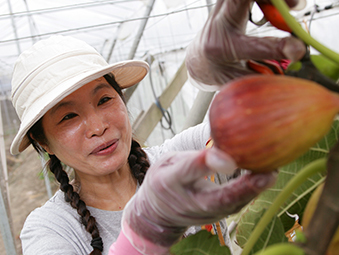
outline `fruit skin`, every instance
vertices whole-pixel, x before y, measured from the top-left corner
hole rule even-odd
[[[307,228],[316,208],[317,205],[325,183],[321,183],[315,190],[312,194],[306,206],[303,214],[303,218],[301,223],[304,229],[308,229]],[[339,255],[339,227],[333,237],[331,242],[327,250],[326,255]],[[321,233],[319,233],[319,238],[321,238]]]
[[[228,82],[216,96],[211,105],[209,114],[211,129],[211,136],[214,141],[215,146],[232,156],[238,167],[256,172],[269,172],[293,161],[304,153],[328,132],[335,116],[339,109],[339,95],[334,93],[315,83],[304,79],[279,75],[251,75]]]

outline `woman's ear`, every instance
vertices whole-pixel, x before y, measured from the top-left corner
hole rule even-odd
[[[33,140],[42,148],[49,154],[52,155],[54,154],[50,148],[47,144],[47,143],[40,142],[35,139],[32,134],[31,132],[29,135],[31,138]]]

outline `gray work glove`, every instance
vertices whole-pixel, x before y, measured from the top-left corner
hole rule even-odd
[[[195,82],[213,86],[211,90],[217,90],[219,86],[224,84],[234,78],[252,73],[254,72],[246,68],[244,61],[250,59],[254,60],[273,59],[289,59],[293,61],[301,59],[305,53],[305,46],[303,42],[291,36],[283,38],[269,37],[253,37],[245,35],[245,31],[249,16],[250,6],[253,0],[218,0],[212,12],[202,30],[187,48],[186,65],[190,76]],[[295,6],[299,0],[285,0],[289,6]],[[270,1],[259,0],[256,2],[268,2]],[[203,86],[206,90],[209,90],[209,86]]]
[[[122,232],[136,250],[143,254],[168,254],[170,247],[180,239],[189,226],[207,224],[216,222],[225,217],[238,211],[264,190],[275,183],[276,174],[246,174],[224,185],[218,185],[204,178],[216,172],[230,173],[234,171],[236,167],[234,161],[226,154],[215,148],[198,151],[174,152],[165,155],[162,159],[150,167],[146,175],[144,182],[134,197],[129,201],[124,210],[122,222]]]

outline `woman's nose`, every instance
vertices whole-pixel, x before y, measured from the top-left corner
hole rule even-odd
[[[90,113],[92,114],[88,114],[86,120],[85,119],[86,129],[86,137],[89,138],[93,137],[94,136],[100,136],[104,134],[109,125],[108,126],[108,122],[106,122],[104,116],[101,115],[95,111],[94,111]]]

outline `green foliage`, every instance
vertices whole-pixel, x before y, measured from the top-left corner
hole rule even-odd
[[[203,230],[194,235],[189,236],[178,243],[172,246],[170,251],[172,255],[231,255],[229,248],[225,246],[220,246],[218,237],[205,230]]]
[[[295,242],[298,243],[304,243],[306,242],[306,238],[303,232],[299,230],[297,230],[296,233],[296,237]]]
[[[49,180],[51,181],[55,181],[55,179],[54,174],[49,171],[47,171],[47,175]],[[38,178],[41,180],[44,180],[45,177],[43,171],[45,170],[41,170],[38,174]]]
[[[286,185],[303,167],[317,159],[326,157],[338,139],[339,133],[339,121],[335,120],[329,133],[306,153],[295,161],[279,169],[279,175],[276,184],[271,188],[264,192],[253,201],[237,215],[231,217],[240,218],[236,233],[236,239],[239,246],[244,247],[253,230],[267,209]],[[293,192],[293,194],[285,202],[278,213],[267,226],[252,249],[250,255],[265,249],[268,247],[273,247],[277,244],[285,243],[288,241],[284,233],[293,226],[295,219],[288,216],[286,212],[293,214],[298,214],[301,219],[304,209],[312,193],[319,184],[323,182],[325,176],[319,173],[309,178]],[[196,234],[182,240],[171,248],[171,255],[214,255],[223,254],[227,255],[231,253],[228,248],[220,246],[218,238],[206,231],[201,231]],[[298,233],[298,239],[303,240],[303,233]]]
[[[272,220],[270,224],[268,224],[264,231],[252,249],[250,254],[253,254],[273,244],[277,243],[281,243],[288,242],[288,240],[284,233],[285,233],[283,225],[279,217],[275,216]],[[266,209],[263,209],[255,213],[258,217],[255,218],[255,222],[253,222],[253,216],[249,211],[242,216],[240,223],[239,221],[239,226],[237,234],[237,242],[242,248],[246,243],[250,233],[251,233],[261,217],[265,214]]]
[[[339,121],[335,121],[330,132],[318,143],[314,146],[305,154],[290,164],[283,167],[279,170],[279,175],[276,184],[271,188],[264,192],[255,200],[249,205],[246,211],[241,217],[237,230],[236,240],[242,248],[248,239],[257,222],[258,222],[266,208],[270,206],[276,197],[291,179],[293,177],[297,174],[299,170],[309,163],[319,158],[325,157],[328,153],[331,147],[335,144],[338,139]],[[285,201],[278,214],[269,225],[271,229],[279,229],[281,236],[294,225],[294,218],[289,217],[286,213],[297,214],[301,217],[310,196],[316,187],[322,182],[325,177],[320,174],[316,174],[303,183],[300,187],[295,190],[290,198]],[[267,233],[263,233],[255,246],[252,250],[252,253],[266,247],[270,244],[282,242],[275,235],[267,236]],[[281,232],[279,227],[284,227]]]
[[[253,254],[256,255],[288,255],[286,254],[293,255],[306,255],[301,247],[297,247],[299,246],[292,244],[294,243],[281,243],[270,246],[268,249],[267,249],[263,251],[258,251],[260,252]]]

